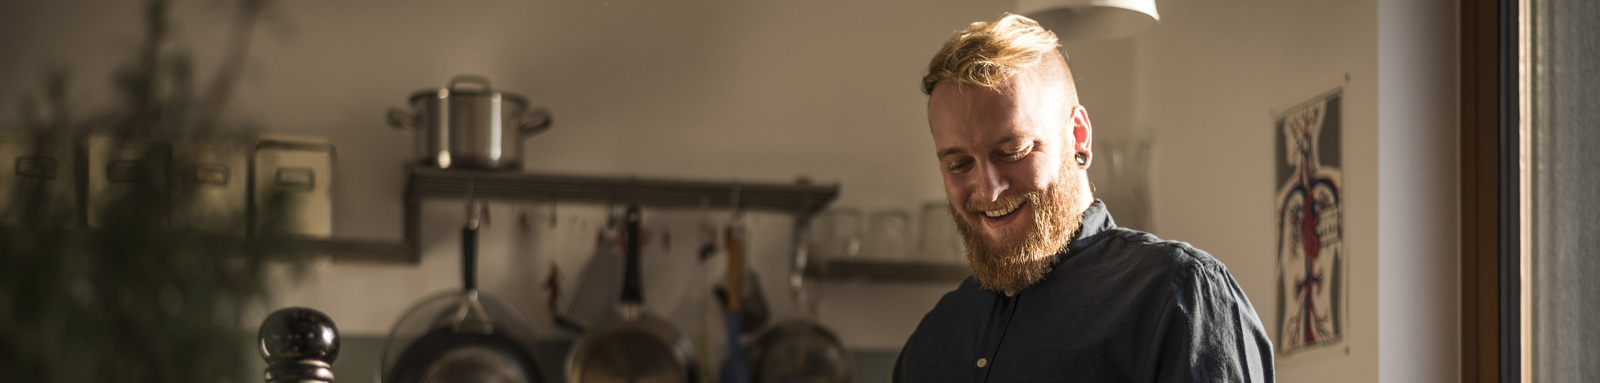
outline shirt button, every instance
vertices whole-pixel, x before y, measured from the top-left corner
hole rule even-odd
[[[987,359],[985,358],[981,358],[976,362],[976,366],[980,368],[985,368],[988,363]]]

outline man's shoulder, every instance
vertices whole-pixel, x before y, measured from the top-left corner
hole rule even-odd
[[[956,288],[945,293],[938,301],[935,305],[934,310],[949,306],[974,303],[986,297],[985,293],[981,288],[973,276],[969,275],[959,283]]]
[[[1160,238],[1151,233],[1122,227],[1117,227],[1107,231],[1108,237],[1101,245],[1105,251],[1116,257],[1133,257],[1148,270],[1169,272],[1174,277],[1191,277],[1198,273],[1213,272],[1227,273],[1223,263],[1207,252],[1198,248],[1187,242]]]

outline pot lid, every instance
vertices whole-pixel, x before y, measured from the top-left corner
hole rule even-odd
[[[486,77],[475,75],[458,75],[453,77],[446,87],[423,89],[413,93],[410,98],[411,102],[421,98],[434,97],[446,99],[452,96],[478,96],[499,97],[504,101],[527,106],[526,98],[518,94],[498,91],[494,90]]]

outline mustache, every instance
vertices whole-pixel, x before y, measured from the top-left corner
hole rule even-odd
[[[999,210],[1027,202],[1037,205],[1042,199],[1042,192],[1038,191],[1027,191],[1025,192],[1018,192],[1005,195],[993,202],[973,201],[968,202],[964,207],[964,212],[975,214],[981,214],[986,211]]]

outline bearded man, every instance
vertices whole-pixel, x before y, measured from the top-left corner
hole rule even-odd
[[[1092,128],[1086,111],[1078,102],[1075,86],[1054,34],[1025,17],[1007,14],[997,21],[975,23],[952,37],[932,60],[922,86],[928,100],[928,118],[948,200],[966,246],[972,276],[943,297],[923,319],[900,353],[894,372],[895,382],[1077,381],[1088,382],[1270,382],[1275,379],[1271,343],[1248,299],[1220,261],[1184,242],[1161,240],[1150,234],[1116,226],[1103,203],[1094,198],[1085,173],[1092,160]]]

